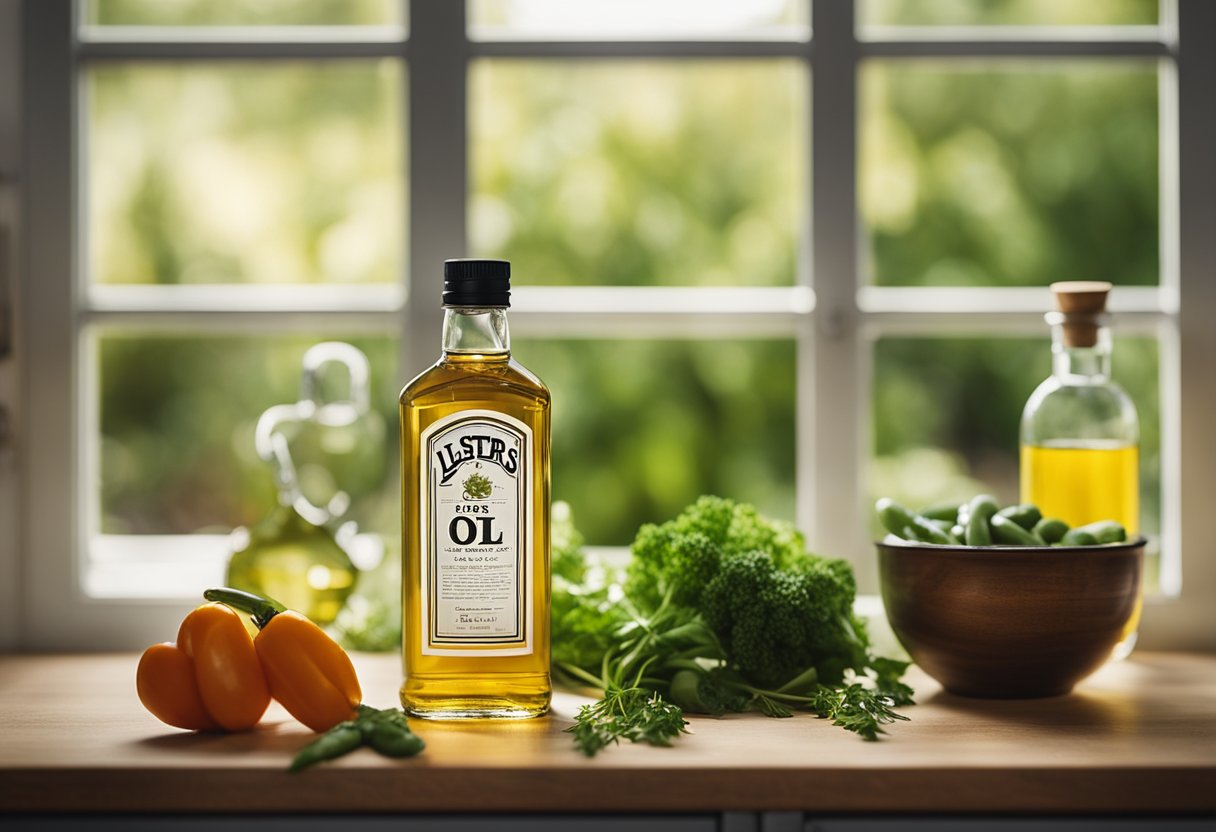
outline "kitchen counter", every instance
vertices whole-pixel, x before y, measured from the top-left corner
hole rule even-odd
[[[590,761],[577,754],[563,731],[583,698],[559,692],[552,716],[534,721],[470,724],[413,722],[429,748],[413,760],[392,761],[365,750],[293,776],[284,771],[293,754],[313,736],[274,704],[259,729],[240,735],[198,735],[163,726],[143,710],[133,689],[137,655],[0,656],[0,812],[239,813],[659,812],[663,813],[785,811],[845,814],[1026,813],[1060,815],[1130,813],[1162,815],[1216,813],[1216,656],[1138,653],[1128,662],[1109,664],[1069,696],[1043,700],[1011,701],[970,700],[950,695],[914,668],[909,677],[921,703],[906,710],[912,721],[892,726],[888,738],[871,744],[808,714],[780,720],[756,715],[691,719],[691,733],[669,749],[638,746],[611,748]],[[361,655],[355,658],[369,705],[393,706],[401,674],[396,657]]]

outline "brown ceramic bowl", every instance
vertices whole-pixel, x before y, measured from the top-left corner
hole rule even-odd
[[[989,698],[1031,698],[1064,694],[1108,659],[1138,601],[1145,539],[1141,537],[1127,543],[1096,546],[1029,547],[977,547],[912,544],[890,538],[877,544],[882,596],[892,630],[915,662],[948,690],[959,695]]]

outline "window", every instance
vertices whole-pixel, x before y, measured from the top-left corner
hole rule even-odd
[[[515,266],[514,349],[556,392],[554,485],[593,544],[624,545],[640,520],[665,518],[702,491],[723,492],[799,522],[815,550],[852,558],[864,593],[876,590],[868,508],[876,492],[970,490],[977,479],[1009,495],[1019,407],[1045,372],[1044,283],[1063,277],[1107,277],[1116,283],[1117,366],[1140,403],[1145,430],[1147,520],[1160,539],[1160,600],[1144,623],[1146,644],[1203,644],[1216,575],[1198,521],[1216,489],[1213,439],[1205,430],[1216,351],[1200,312],[1216,307],[1209,271],[1216,255],[1200,219],[1212,211],[1216,126],[1207,100],[1216,52],[1200,35],[1216,23],[1202,1],[1048,4],[1008,0],[961,20],[958,4],[787,0],[743,3],[524,0],[174,3],[60,0],[25,4],[27,171],[26,553],[31,645],[135,645],[152,615],[178,616],[182,597],[221,573],[228,527],[255,521],[270,484],[250,457],[252,422],[264,407],[292,399],[302,349],[317,339],[350,339],[372,357],[375,408],[385,437],[379,466],[367,463],[361,524],[396,543],[395,391],[438,350],[440,261],[462,254],[509,257]]]

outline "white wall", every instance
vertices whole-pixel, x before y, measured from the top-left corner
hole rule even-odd
[[[15,225],[18,219],[17,190],[20,180],[21,144],[21,51],[20,0],[0,0],[0,227],[7,227],[7,248],[0,242],[0,257],[7,257],[7,262],[0,262],[0,301],[7,297],[10,307],[15,303],[17,258],[15,248],[19,239]],[[0,348],[0,406],[7,415],[7,436],[0,436],[0,651],[10,650],[20,642],[22,613],[20,605],[21,569],[19,557],[21,537],[18,480],[19,443],[18,364],[12,352],[5,356]],[[9,308],[10,332],[20,319],[16,310]]]

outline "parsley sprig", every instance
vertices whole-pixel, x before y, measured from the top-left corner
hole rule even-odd
[[[672,739],[687,731],[682,709],[663,699],[658,693],[637,687],[607,689],[600,701],[581,707],[575,719],[575,724],[566,730],[573,734],[576,748],[590,758],[610,744],[617,744],[621,739],[661,746],[670,746]]]
[[[906,722],[909,718],[892,710],[897,703],[894,697],[876,689],[865,687],[859,682],[840,687],[820,686],[809,707],[822,718],[830,719],[834,725],[855,733],[869,741],[876,741],[885,730],[882,726],[901,720]]]
[[[727,664],[721,645],[696,613],[672,603],[669,593],[651,615],[642,614],[626,597],[616,605],[624,618],[610,638],[618,647],[604,652],[598,676],[572,663],[560,662],[555,666],[559,676],[570,686],[588,686],[603,692],[600,700],[579,709],[574,724],[565,730],[573,735],[576,748],[589,757],[622,740],[666,746],[687,730],[684,711],[718,715],[755,710],[770,717],[789,718],[797,711],[811,712],[869,741],[877,740],[887,724],[908,719],[893,708],[913,704],[912,689],[900,681],[908,663],[875,657],[864,674],[851,673],[847,683],[821,684],[815,667],[809,668],[775,689],[757,688]]]
[[[687,724],[679,707],[663,698],[653,687],[653,680],[647,680],[647,671],[659,657],[657,641],[663,636],[639,616],[633,620],[638,624],[624,642],[624,650],[606,652],[603,657],[599,679],[576,666],[565,666],[564,670],[577,681],[602,690],[602,698],[590,705],[583,705],[575,716],[575,724],[564,730],[574,735],[575,745],[586,756],[591,757],[610,744],[618,744],[621,739],[661,746],[670,746],[673,739],[686,731]]]

